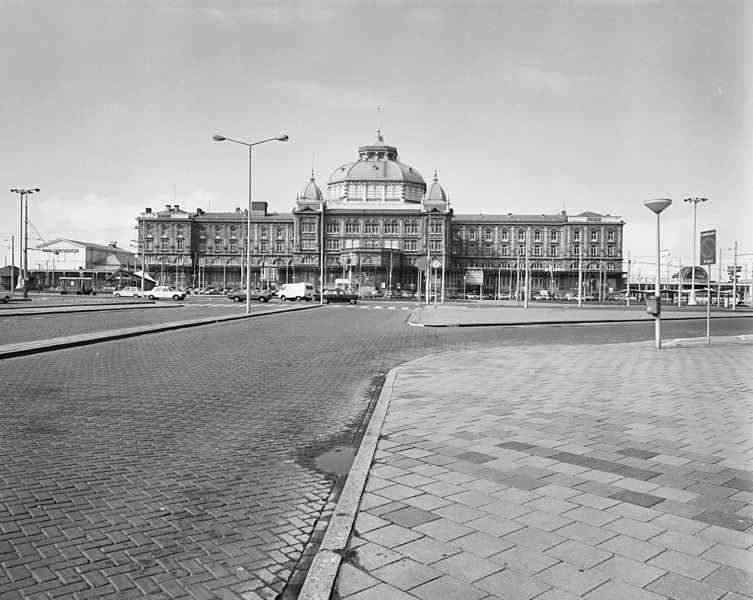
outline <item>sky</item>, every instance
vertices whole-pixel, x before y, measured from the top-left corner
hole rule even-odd
[[[358,147],[374,141],[378,131],[429,184],[436,171],[456,213],[577,214],[587,210],[620,217],[625,221],[623,253],[638,267],[656,262],[656,217],[642,203],[651,198],[670,198],[674,202],[661,216],[661,247],[667,263],[689,265],[701,230],[715,229],[725,265],[737,241],[740,265],[753,262],[753,3],[746,0],[410,0],[309,0],[126,0],[0,0],[0,265],[10,264],[11,235],[19,255],[20,199],[11,188],[41,188],[29,198],[29,268],[43,257],[32,247],[60,237],[132,249],[137,216],[148,206],[156,210],[175,204],[186,210],[229,211],[248,205],[248,149],[237,144],[211,141],[214,133],[249,143],[288,134],[288,143],[270,142],[253,148],[252,200],[268,202],[270,211],[288,212],[313,173],[321,188],[339,166],[356,160]],[[697,206],[684,198],[708,198]]]

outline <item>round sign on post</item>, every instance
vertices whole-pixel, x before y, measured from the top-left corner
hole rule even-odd
[[[418,269],[423,270],[427,269],[429,267],[429,263],[428,259],[424,257],[420,257],[416,262],[416,265]]]

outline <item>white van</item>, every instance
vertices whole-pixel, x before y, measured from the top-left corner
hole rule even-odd
[[[299,301],[304,300],[308,302],[312,301],[314,297],[314,286],[310,283],[301,282],[299,283],[291,283],[283,284],[277,292],[277,297],[282,300],[294,300]]]

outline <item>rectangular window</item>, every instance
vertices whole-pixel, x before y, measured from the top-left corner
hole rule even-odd
[[[580,230],[575,230],[573,233],[573,240],[576,241],[580,241]]]
[[[262,226],[260,230],[260,237],[263,238],[267,238],[268,232],[268,227],[266,226]]]
[[[160,243],[160,247],[161,251],[167,251],[168,249],[168,244],[167,240],[162,239]]]
[[[442,221],[435,219],[430,220],[429,233],[433,235],[438,235],[442,234],[443,229],[443,225]]]
[[[518,241],[525,241],[526,237],[525,236],[525,231],[523,230],[519,230],[518,233]]]
[[[331,234],[340,234],[340,221],[328,221],[327,224],[326,229],[326,233]]]
[[[502,244],[501,247],[501,252],[503,255],[507,255],[509,251],[509,248],[507,244]]]
[[[409,220],[404,222],[405,232],[406,235],[418,235],[418,224],[417,220]]]
[[[206,244],[203,242],[202,241],[199,245],[199,251],[202,252],[206,252]]]
[[[407,251],[416,251],[417,249],[417,240],[404,240],[404,250]]]
[[[182,239],[178,239],[180,240],[177,240],[177,251],[182,252],[184,249],[184,243]]]
[[[237,252],[238,247],[237,246],[237,241],[234,240],[230,242],[230,251],[233,252]]]
[[[538,244],[537,244],[533,246],[533,255],[536,256],[541,256],[541,246]]]
[[[275,244],[275,252],[279,253],[283,252],[284,242],[282,241],[276,241]]]
[[[501,239],[504,243],[505,242],[509,241],[508,234],[509,233],[506,229],[502,231],[502,235]]]
[[[613,230],[609,230],[608,233],[608,238],[607,238],[609,242],[614,242],[615,240],[615,233]]]
[[[575,244],[573,247],[573,253],[575,256],[579,256],[581,251],[580,250],[580,246],[579,244]]]
[[[551,232],[550,230],[550,240],[551,242],[555,242],[558,241],[558,233],[556,230],[552,230]]]
[[[594,231],[591,232],[590,241],[594,242],[598,241],[598,232],[594,230]]]
[[[268,244],[266,241],[262,241],[261,243],[260,241],[260,252],[265,253],[268,251]]]
[[[598,247],[595,245],[591,245],[590,248],[590,256],[597,256]]]
[[[549,251],[550,256],[556,256],[557,254],[557,245],[555,244],[550,244]]]
[[[484,254],[488,256],[493,254],[492,253],[493,248],[492,244],[485,244],[484,247]]]
[[[217,240],[214,243],[214,252],[220,252],[222,248],[222,244],[221,241]]]
[[[534,231],[534,241],[541,241],[541,233],[539,230],[535,230],[537,231]]]
[[[200,239],[205,239],[206,237],[206,233],[205,229],[202,229],[199,231],[199,235]]]
[[[340,249],[340,240],[338,239],[334,239],[332,240],[327,240],[326,243],[326,250],[329,251],[339,251]]]
[[[609,256],[614,256],[615,252],[615,248],[613,246],[609,246],[607,250]]]
[[[152,240],[147,240],[146,243],[146,251],[152,251],[153,247],[152,242]]]

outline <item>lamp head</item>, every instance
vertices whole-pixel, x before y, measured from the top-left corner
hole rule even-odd
[[[289,136],[285,134],[282,135],[275,138],[275,139],[282,142],[285,142],[289,140]]]
[[[649,200],[643,202],[644,206],[645,206],[658,215],[669,206],[673,203],[671,199],[653,199]]]
[[[220,135],[214,135],[212,138],[213,140],[218,142],[227,140],[226,139],[226,138]]]

